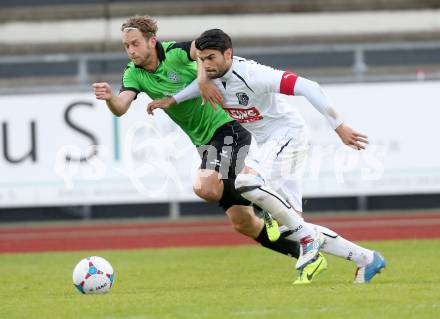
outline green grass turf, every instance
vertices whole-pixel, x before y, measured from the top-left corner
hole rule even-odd
[[[387,259],[388,266],[384,274],[380,275],[367,285],[352,285],[354,266],[351,262],[328,256],[329,268],[316,282],[308,286],[291,286],[294,276],[294,260],[256,246],[209,248],[109,251],[89,252],[20,254],[0,255],[0,318],[79,318],[83,319],[118,318],[142,319],[147,318],[308,318],[440,318],[439,240],[433,241],[406,241],[364,242],[365,247],[373,247],[381,251]],[[108,295],[81,295],[71,284],[71,272],[77,261],[90,254],[99,255],[108,259],[114,265],[116,278],[115,285]]]

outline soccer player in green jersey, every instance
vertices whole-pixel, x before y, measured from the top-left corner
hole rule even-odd
[[[218,202],[228,215],[235,229],[241,233],[254,239],[265,247],[293,257],[299,257],[298,244],[282,237],[274,241],[269,240],[264,222],[255,216],[249,202],[237,193],[234,186],[235,172],[240,172],[244,164],[244,158],[248,152],[239,151],[251,145],[251,134],[234,120],[219,106],[216,110],[210,107],[201,107],[202,99],[198,97],[188,101],[177,104],[165,111],[176,124],[186,133],[197,148],[202,159],[194,190],[198,196],[210,202]],[[131,61],[124,71],[121,90],[118,95],[113,94],[110,84],[103,82],[93,84],[94,92],[97,99],[104,100],[111,112],[118,116],[125,114],[139,93],[144,92],[154,99],[158,99],[171,95],[178,100],[178,93],[197,78],[196,48],[193,42],[161,42],[156,39],[157,25],[150,17],[136,16],[128,19],[121,27],[123,45]],[[233,145],[231,154],[223,153],[225,145],[230,149]],[[229,157],[228,163],[223,159]]]

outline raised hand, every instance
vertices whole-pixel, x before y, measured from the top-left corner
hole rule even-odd
[[[223,107],[224,105],[224,100],[222,95],[219,90],[212,81],[199,81],[199,84],[200,94],[202,98],[202,105],[203,105],[207,102],[209,102],[215,111],[217,111],[216,103],[221,106]]]
[[[366,135],[359,133],[355,131],[350,127],[344,124],[342,124],[336,128],[336,132],[344,144],[358,150],[365,149],[367,143],[368,145],[369,141],[368,143],[368,138]]]
[[[176,103],[175,99],[172,97],[166,97],[166,98],[154,100],[148,104],[147,109],[147,113],[150,115],[154,115],[153,110],[158,108],[162,109],[166,109]]]

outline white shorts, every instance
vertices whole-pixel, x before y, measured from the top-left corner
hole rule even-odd
[[[250,167],[258,172],[269,186],[278,192],[298,211],[302,211],[302,178],[309,147],[308,133],[305,128],[282,128],[272,133],[270,137],[263,143],[259,145],[253,140],[247,157],[245,161],[246,166]]]

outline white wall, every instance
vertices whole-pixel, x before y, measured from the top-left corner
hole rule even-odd
[[[199,164],[199,158],[186,136],[160,111],[153,117],[147,116],[145,110],[147,99],[140,96],[126,116],[115,120],[102,101],[96,101],[92,94],[67,94],[0,96],[0,207],[27,206],[126,203],[178,200],[196,200],[191,187],[191,176]],[[304,178],[304,195],[311,196],[394,194],[440,192],[440,127],[438,123],[440,116],[440,82],[415,82],[411,83],[386,83],[325,86],[325,90],[348,125],[370,136],[370,145],[367,151],[358,152],[342,145],[323,118],[302,98],[292,97],[292,104],[299,108],[309,124],[312,140],[311,152]],[[78,158],[93,151],[89,145],[98,143],[98,155],[88,162],[66,161],[66,153]],[[34,146],[32,148],[31,123],[35,123]]]
[[[326,152],[331,154],[319,161],[319,156],[312,157],[316,167],[321,163],[321,169],[318,180],[315,178],[316,170],[309,171],[308,179],[306,174],[304,189],[306,195],[313,196],[349,195],[364,194],[368,195],[379,194],[433,193],[440,192],[440,127],[439,123],[440,113],[440,82],[406,82],[402,83],[380,83],[325,86],[325,90],[346,123],[359,131],[368,135],[370,142],[367,151],[357,152],[341,145],[335,134],[330,134],[325,122],[315,110],[305,102],[301,103],[301,108],[310,125],[313,145],[317,154]],[[323,145],[329,149],[323,150],[316,145]]]
[[[155,17],[159,23],[158,36],[162,39],[179,39],[188,41],[200,35],[202,31],[212,28],[220,28],[226,32],[233,38],[290,37],[305,37],[329,35],[333,36],[374,35],[378,37],[392,33],[415,33],[426,32],[431,33],[440,31],[440,9],[427,9],[425,10],[412,10],[366,11],[303,13],[262,14],[230,15],[160,16]],[[120,28],[125,19],[119,18],[111,18],[110,20],[102,19],[90,19],[37,22],[19,21],[0,23],[0,44],[29,44],[89,42],[108,41],[109,36],[111,41],[120,42]],[[267,28],[256,28],[255,25],[260,25],[263,20]]]

